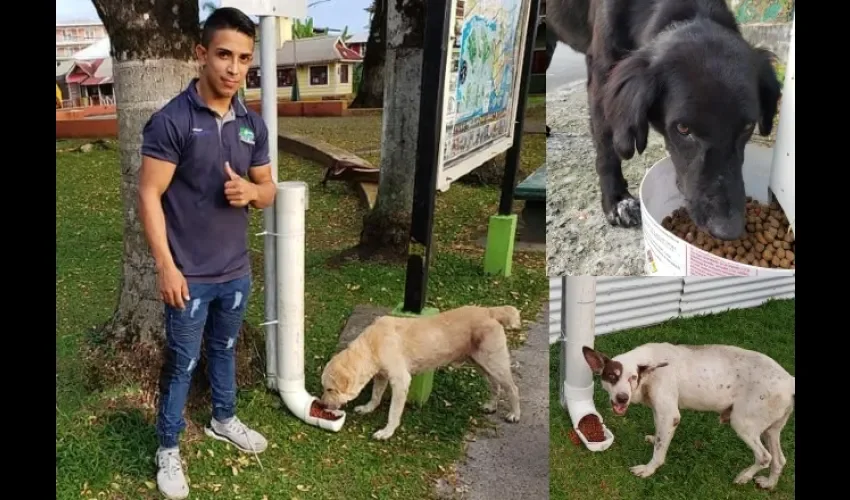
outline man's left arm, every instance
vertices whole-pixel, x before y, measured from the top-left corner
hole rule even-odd
[[[256,197],[250,203],[252,207],[259,209],[263,209],[273,205],[276,192],[276,186],[273,179],[268,140],[268,131],[264,122],[260,120],[256,136],[251,163],[248,172],[249,179],[256,185]]]

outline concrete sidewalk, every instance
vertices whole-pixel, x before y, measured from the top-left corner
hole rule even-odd
[[[530,325],[526,345],[511,353],[515,381],[519,389],[521,402],[521,420],[514,425],[503,420],[507,402],[501,401],[497,413],[487,416],[496,429],[489,435],[480,434],[467,446],[467,459],[458,466],[458,480],[462,486],[451,495],[440,496],[477,500],[546,500],[549,494],[549,382],[548,303],[534,324]]]

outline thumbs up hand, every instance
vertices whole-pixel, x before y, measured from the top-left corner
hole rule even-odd
[[[234,181],[241,178],[238,174],[235,173],[231,168],[229,162],[225,161],[225,171],[231,181]]]
[[[258,193],[256,185],[244,179],[231,169],[229,162],[225,162],[225,172],[229,179],[225,183],[225,195],[231,206],[238,207],[243,207],[247,205],[258,197]]]

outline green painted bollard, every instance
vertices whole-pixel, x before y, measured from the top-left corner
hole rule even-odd
[[[512,261],[517,223],[517,214],[509,215],[495,215],[490,217],[484,259],[484,271],[488,274],[496,274],[509,277],[512,271]]]
[[[434,372],[430,371],[415,375],[412,379],[407,398],[408,402],[414,403],[420,407],[424,405],[429,398],[432,391]],[[400,317],[418,317],[435,315],[439,313],[438,309],[429,307],[423,308],[420,314],[416,314],[403,311],[403,303],[399,303],[392,311],[389,315]]]

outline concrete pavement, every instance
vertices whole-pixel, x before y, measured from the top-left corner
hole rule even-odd
[[[574,51],[568,46],[559,42],[553,54],[547,74],[547,92],[552,92],[557,90],[561,87],[586,79],[586,65],[584,55]]]
[[[523,346],[512,352],[514,378],[520,392],[521,408],[521,420],[513,425],[503,420],[507,402],[501,401],[497,412],[487,417],[496,426],[492,435],[479,435],[467,446],[467,460],[458,466],[458,476],[464,500],[547,500],[549,493],[549,385],[548,303],[535,322],[529,326],[527,342]]]

